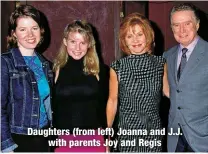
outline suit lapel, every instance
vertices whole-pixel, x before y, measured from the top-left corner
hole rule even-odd
[[[178,47],[180,46],[175,46],[177,47],[173,48],[173,53],[171,59],[171,64],[170,62],[171,66],[170,64],[171,71],[169,71],[173,73],[172,74],[174,77],[176,83],[178,83],[177,78],[177,67],[178,53]]]
[[[181,75],[180,81],[183,81],[188,73],[197,67],[197,66],[199,62],[204,56],[203,57],[205,49],[204,48],[203,40],[200,37],[191,55],[190,56],[188,61],[184,69],[182,74]]]

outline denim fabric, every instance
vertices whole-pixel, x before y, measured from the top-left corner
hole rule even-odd
[[[29,69],[25,62],[23,57],[18,49],[14,48],[5,53],[1,54],[1,149],[3,153],[7,151],[12,150],[17,147],[12,139],[11,133],[19,134],[23,134],[27,135],[28,128],[32,128],[36,129],[39,128],[40,99],[39,95],[37,82],[34,75],[33,71]],[[36,53],[42,63],[42,67],[45,75],[48,81],[50,88],[53,84],[53,73],[50,67],[48,62],[40,55]],[[52,122],[51,99],[51,91],[50,93],[50,97],[47,98],[45,102],[46,111],[50,122],[50,126],[52,127]]]
[[[50,89],[47,80],[43,71],[41,62],[37,56],[24,56],[24,59],[27,65],[33,71],[35,75],[35,77],[37,81],[38,88],[40,99],[40,110],[39,127],[41,128],[45,128],[43,127],[48,126],[48,119],[47,114],[45,109],[45,105],[44,103],[45,99],[49,96],[50,92]]]

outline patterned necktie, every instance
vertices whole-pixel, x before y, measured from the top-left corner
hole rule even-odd
[[[178,70],[177,76],[178,80],[179,80],[183,70],[184,69],[187,62],[186,52],[189,50],[187,48],[183,48],[182,51],[182,55],[180,64]]]

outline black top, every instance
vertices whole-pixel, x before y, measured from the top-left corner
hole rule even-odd
[[[54,117],[54,127],[61,129],[72,129],[78,127],[83,129],[87,129],[91,128],[95,129],[99,127],[105,127],[106,120],[105,115],[105,104],[101,90],[101,86],[100,81],[97,80],[96,76],[90,75],[85,74],[83,70],[83,59],[79,60],[74,60],[73,58],[69,57],[67,64],[60,70],[59,76],[55,86]]]

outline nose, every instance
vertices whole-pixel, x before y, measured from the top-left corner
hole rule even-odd
[[[80,45],[78,44],[76,44],[76,50],[80,50]]]
[[[139,39],[139,37],[135,36],[133,38],[133,42],[137,42]]]
[[[185,28],[183,24],[181,25],[180,26],[180,32],[183,33],[185,32]]]
[[[28,36],[33,36],[33,31],[32,30],[28,30]]]

